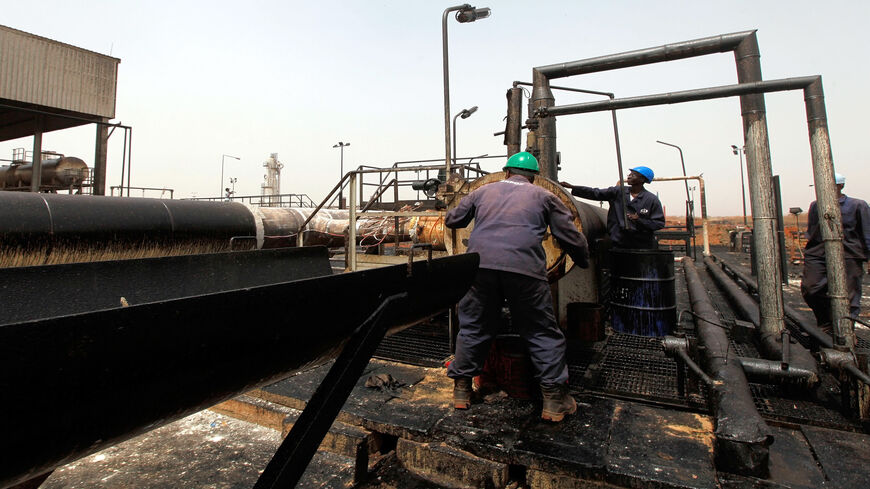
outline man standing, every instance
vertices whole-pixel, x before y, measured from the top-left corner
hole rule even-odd
[[[559,182],[562,186],[571,189],[572,195],[586,199],[610,202],[607,223],[609,233],[614,246],[619,248],[640,249],[653,249],[657,248],[654,232],[664,227],[665,223],[663,208],[658,197],[645,189],[644,184],[654,181],[654,172],[649,168],[641,165],[631,169],[626,181],[628,185],[623,196],[618,185],[605,189],[581,186],[575,186],[567,182]],[[622,210],[627,201],[626,212]],[[629,219],[626,227],[624,217]]]
[[[570,212],[557,197],[543,188],[532,184],[539,171],[537,159],[526,151],[511,156],[504,168],[507,174],[505,179],[481,187],[463,198],[457,207],[448,212],[444,224],[450,228],[464,228],[474,219],[474,228],[468,241],[468,251],[480,254],[480,267],[472,287],[459,303],[458,312],[460,325],[454,361],[448,366],[448,376],[454,379],[454,408],[469,409],[473,392],[472,377],[481,373],[493,339],[498,332],[502,304],[507,301],[514,327],[527,343],[535,377],[540,381],[543,400],[542,419],[559,423],[566,415],[576,412],[576,403],[567,390],[568,371],[565,356],[565,337],[556,324],[550,288],[546,278],[545,254],[542,243],[548,229],[578,266],[588,268],[588,246],[585,238],[574,226]]]
[[[847,289],[849,293],[850,303],[850,317],[857,318],[860,312],[860,301],[862,294],[862,278],[870,247],[870,208],[865,201],[848,197],[842,193],[846,178],[840,174],[834,174],[842,220],[843,240]],[[805,301],[815,314],[818,325],[830,333],[832,322],[829,297],[827,295],[828,288],[824,244],[821,233],[817,202],[810,203],[808,214],[807,243],[805,247],[801,291]]]

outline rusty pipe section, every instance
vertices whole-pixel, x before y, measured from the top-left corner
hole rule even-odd
[[[819,382],[817,363],[811,353],[798,343],[791,343],[789,338],[788,346],[783,345],[783,334],[772,335],[760,330],[759,338],[762,354],[768,359],[778,361],[788,357],[788,368],[794,368],[801,371],[812,372],[812,376],[806,380],[806,386],[813,387]],[[705,257],[704,262],[710,275],[720,288],[727,296],[743,317],[749,320],[758,327],[761,321],[758,304],[742,289],[716,264],[709,257]],[[784,357],[784,350],[790,352]]]
[[[717,325],[719,318],[701,281],[693,261],[685,256],[682,261],[699,341],[703,348],[704,356],[702,362],[711,378],[720,383],[710,389],[711,401],[716,422],[714,453],[717,469],[762,477],[768,474],[769,447],[773,439],[770,429],[756,410],[744,372],[724,330]]]
[[[506,95],[508,107],[504,137],[504,143],[507,147],[507,156],[509,157],[521,151],[522,104],[522,89],[515,86],[507,91]]]
[[[794,365],[790,365],[784,370],[780,361],[769,360],[754,358],[740,357],[739,360],[746,376],[748,380],[754,383],[799,385],[811,388],[818,384],[819,379],[816,371],[799,367]]]

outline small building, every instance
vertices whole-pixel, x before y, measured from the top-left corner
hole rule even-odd
[[[95,150],[93,168],[93,194],[105,195],[107,145],[109,132],[108,121],[115,117],[118,66],[120,59],[90,51],[64,43],[0,25],[0,142],[30,136],[34,138],[32,161],[34,165],[31,186],[33,191],[39,191],[41,179],[42,133],[89,124],[96,124]]]

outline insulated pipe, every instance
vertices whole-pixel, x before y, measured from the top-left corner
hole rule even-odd
[[[812,388],[818,381],[818,366],[812,354],[799,344],[790,345],[790,348],[783,346],[781,333],[775,336],[759,332],[759,341],[763,354],[766,358],[780,362],[784,357],[784,350],[791,350],[786,356],[790,358],[790,369],[792,365],[799,370],[813,372],[815,377],[809,380],[807,384]],[[704,262],[712,278],[726,294],[744,318],[749,320],[758,327],[761,320],[759,314],[759,307],[752,298],[727,276],[728,275],[708,257],[704,257]]]
[[[811,149],[814,181],[819,217],[819,225],[824,244],[828,283],[828,292],[831,302],[832,322],[836,347],[850,349],[855,347],[854,323],[849,319],[850,313],[844,260],[842,219],[833,175],[834,169],[826,118],[826,112],[821,77],[819,77],[805,89],[804,94]]]
[[[556,157],[556,123],[555,118],[537,118],[534,134],[534,148],[530,148],[538,161],[541,175],[554,181],[558,181],[558,177]],[[554,104],[555,99],[550,87],[549,79],[543,74],[534,69],[533,74],[533,88],[529,108],[530,117],[539,110],[548,108]]]
[[[734,50],[746,37],[755,34],[754,30],[745,31],[703,38],[649,48],[564,63],[555,64],[534,68],[548,79],[552,79],[642,65],[726,52]]]
[[[715,381],[722,382],[710,389],[712,406],[716,421],[714,452],[717,469],[743,474],[765,477],[768,473],[769,447],[773,440],[770,430],[755,408],[746,377],[734,351],[724,330],[713,323],[719,319],[695,268],[694,261],[685,256],[682,261],[699,341],[703,348],[705,369]]]
[[[760,322],[759,327],[762,337],[779,336],[784,328],[780,262],[778,256],[775,207],[773,196],[771,163],[764,97],[760,94],[747,94],[740,97],[743,118],[744,140],[753,224],[753,240],[755,247],[758,272]],[[759,49],[754,31],[742,40],[734,52],[737,67],[738,81],[743,84],[762,81]]]
[[[833,347],[832,337],[813,324],[802,314],[787,304],[784,304],[784,312],[787,317],[822,346],[829,348]],[[732,267],[722,260],[717,259],[726,273],[732,275],[745,283],[750,290],[757,291],[758,287],[756,282],[753,277],[736,268]]]
[[[537,113],[542,116],[557,116],[634,108],[667,104],[672,104],[737,96],[746,94],[765,93],[803,89],[816,80],[818,76],[808,76],[774,80],[742,83],[730,85],[648,95],[557,106],[542,107]]]

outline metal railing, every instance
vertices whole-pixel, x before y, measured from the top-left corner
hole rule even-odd
[[[240,202],[245,203],[257,207],[297,207],[312,208],[316,206],[315,202],[306,194],[294,194],[265,195],[254,195],[240,196],[232,195],[228,197],[211,197],[193,198],[181,199],[184,200],[209,201]]]

